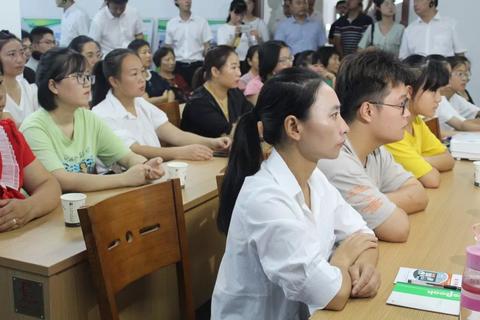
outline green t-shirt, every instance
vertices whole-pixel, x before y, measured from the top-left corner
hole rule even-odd
[[[49,171],[52,171],[63,168],[68,172],[79,173],[95,173],[95,165],[97,156],[105,165],[109,166],[127,155],[131,151],[124,144],[103,121],[89,110],[82,108],[78,108],[74,114],[74,131],[72,139],[67,138],[53,120],[49,113],[43,109],[38,110],[25,119],[22,124],[20,129],[36,156]]]

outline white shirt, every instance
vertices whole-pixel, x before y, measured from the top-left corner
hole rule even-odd
[[[432,54],[439,54],[447,57],[455,55],[457,53],[462,53],[466,51],[466,49],[459,39],[456,27],[456,22],[450,18],[441,16],[438,12],[429,23],[425,23],[422,19],[418,18],[415,22],[412,23],[406,28],[402,38],[399,56],[402,60],[412,54],[418,54],[426,56]]]
[[[442,96],[438,107],[436,112],[441,128],[441,130],[453,130],[455,129],[446,123],[454,118],[456,118],[462,121],[467,120],[462,116],[461,116],[457,110],[453,107],[446,97]]]
[[[17,81],[20,87],[21,91],[21,98],[19,106],[7,93],[6,98],[6,103],[4,111],[10,113],[17,124],[21,124],[27,116],[40,108],[37,95],[38,89],[35,84],[30,84],[23,78],[18,78],[17,76]]]
[[[135,116],[126,110],[119,100],[109,91],[106,97],[102,102],[95,106],[92,110],[95,114],[104,120],[117,136],[121,138],[128,147],[135,143],[155,147],[161,147],[156,131],[159,127],[168,122],[168,119],[165,113],[141,97],[135,99],[135,110],[138,116]]]
[[[104,6],[94,17],[91,26],[89,36],[100,43],[103,53],[106,54],[117,48],[126,48],[130,42],[135,39],[135,35],[143,33],[143,28],[142,21],[137,12],[134,8],[127,6],[123,14],[117,18],[111,14],[107,6]]]
[[[299,184],[279,153],[274,149],[268,159],[262,163],[261,168],[255,175],[246,178],[235,205],[228,233],[226,247],[217,278],[212,299],[212,320],[246,319],[285,320],[297,319],[302,305],[307,305],[311,313],[326,306],[337,295],[342,283],[342,277],[340,269],[328,263],[335,243],[358,231],[372,233],[358,212],[345,202],[339,193],[316,167],[308,182],[311,192],[311,210],[307,207]]]
[[[31,69],[36,72],[37,68],[38,68],[39,60],[34,59],[32,55],[28,61],[25,66],[30,68]]]
[[[211,30],[206,19],[192,15],[189,19],[185,21],[178,17],[173,18],[168,21],[166,28],[166,33],[165,44],[170,45],[174,49],[177,61],[186,62],[203,61],[204,44],[212,40],[212,35]]]
[[[477,117],[477,116],[480,112],[480,108],[475,105],[471,103],[463,97],[458,94],[455,93],[449,100],[450,103],[455,110],[463,117],[467,119],[473,119]]]
[[[222,25],[218,28],[217,35],[217,45],[227,45],[231,46],[234,38],[235,38],[236,27],[227,23]],[[246,57],[249,47],[253,45],[257,44],[256,40],[251,36],[249,32],[242,32],[238,46],[235,49],[239,57],[240,61],[244,61]]]
[[[262,41],[265,42],[270,40],[270,35],[267,27],[265,23],[261,18],[255,17],[255,19],[251,21],[249,21],[243,20],[244,24],[250,26],[251,30],[257,30],[257,31],[260,35],[262,37]]]
[[[78,36],[83,35],[88,35],[90,26],[90,19],[88,15],[75,3],[68,8],[68,9],[64,11],[61,22],[61,33],[60,46],[64,47],[68,46],[73,39]]]

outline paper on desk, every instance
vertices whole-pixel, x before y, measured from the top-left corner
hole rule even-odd
[[[395,305],[417,309],[454,315],[459,315],[460,303],[460,291],[446,289],[439,287],[426,286],[408,283],[408,280],[417,279],[424,277],[429,282],[436,282],[438,283],[459,286],[461,285],[461,275],[455,274],[450,274],[438,272],[421,272],[424,270],[409,268],[400,268],[395,280],[395,284],[391,294],[387,300],[387,304]],[[427,278],[434,274],[432,278]]]

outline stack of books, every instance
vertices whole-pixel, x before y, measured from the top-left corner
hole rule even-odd
[[[467,133],[458,133],[454,135],[451,139],[450,144],[450,151],[453,157],[457,159],[480,160],[480,132],[471,132]]]

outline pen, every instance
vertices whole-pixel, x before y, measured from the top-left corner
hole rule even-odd
[[[409,284],[413,284],[426,286],[441,287],[447,289],[460,291],[461,289],[462,288],[457,286],[451,285],[445,285],[436,283],[428,282],[421,281],[413,279],[414,280],[410,279],[408,281]]]

